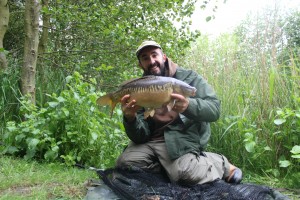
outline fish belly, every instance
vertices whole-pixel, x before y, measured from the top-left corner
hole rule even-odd
[[[168,104],[169,101],[170,103],[171,98],[170,93],[171,95],[172,91],[150,91],[146,92],[136,92],[130,94],[130,100],[136,99],[136,104],[142,107],[147,108],[159,108],[163,106],[164,105]]]

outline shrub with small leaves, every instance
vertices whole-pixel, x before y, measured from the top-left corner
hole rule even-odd
[[[300,166],[300,143],[299,145],[300,137],[300,97],[294,97],[295,103],[293,108],[287,107],[278,109],[277,112],[276,118],[273,123],[277,126],[276,136],[276,140],[281,144],[281,148],[277,150],[280,155],[279,160],[279,166],[286,171],[285,175],[290,177],[289,185],[300,185],[300,172],[299,174]]]
[[[25,96],[21,101],[21,112],[25,119],[20,122],[11,121],[7,123],[4,138],[5,148],[2,149],[2,153],[17,155],[29,159],[33,158],[40,159],[44,159],[51,162],[59,158],[69,165],[77,163],[98,167],[105,168],[113,166],[116,158],[124,148],[127,142],[127,138],[124,132],[124,128],[120,119],[114,118],[108,118],[106,114],[100,111],[97,106],[96,101],[98,96],[93,85],[82,81],[82,76],[76,72],[73,75],[66,78],[67,85],[68,89],[61,92],[59,96],[54,94],[48,96],[53,100],[47,103],[43,108],[38,108],[30,103]],[[95,83],[91,78],[90,82]],[[121,114],[116,116],[120,118]]]
[[[299,165],[300,159],[300,142],[299,144],[300,136],[299,137],[300,130],[300,107],[295,109],[288,108],[278,109],[277,112],[277,117],[274,121],[278,128],[277,134],[280,140],[280,142],[284,143],[285,151],[290,153],[290,157],[288,159],[284,156],[282,156],[279,162],[281,167],[286,168],[284,167],[294,166],[296,165],[292,163],[297,163],[297,165]],[[300,98],[295,98],[298,103],[300,104]]]

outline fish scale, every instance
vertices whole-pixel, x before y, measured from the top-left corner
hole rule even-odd
[[[171,94],[174,93],[180,94],[185,97],[189,97],[194,96],[196,92],[196,88],[191,86],[184,82],[180,80],[173,78],[169,77],[153,76],[144,76],[144,77],[132,79],[127,81],[120,85],[118,90],[100,97],[96,100],[99,105],[107,105],[111,106],[111,116],[117,103],[119,103],[121,99],[124,95],[129,94],[130,96],[129,101],[135,100],[137,105],[145,108],[144,118],[154,115],[155,109],[160,108],[163,106],[167,106],[170,111],[174,105],[174,101],[172,101]]]

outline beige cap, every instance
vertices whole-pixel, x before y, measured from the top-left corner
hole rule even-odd
[[[136,56],[138,57],[140,52],[142,52],[140,51],[146,47],[151,46],[157,47],[161,49],[162,49],[160,45],[154,41],[145,41],[141,43],[141,44],[136,51]]]

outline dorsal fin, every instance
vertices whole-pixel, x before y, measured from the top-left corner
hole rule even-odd
[[[120,83],[120,88],[121,88],[126,85],[130,83],[136,82],[141,80],[150,79],[154,79],[157,77],[153,75],[147,75],[149,76],[138,77],[140,78],[135,78],[125,81],[121,84]]]

